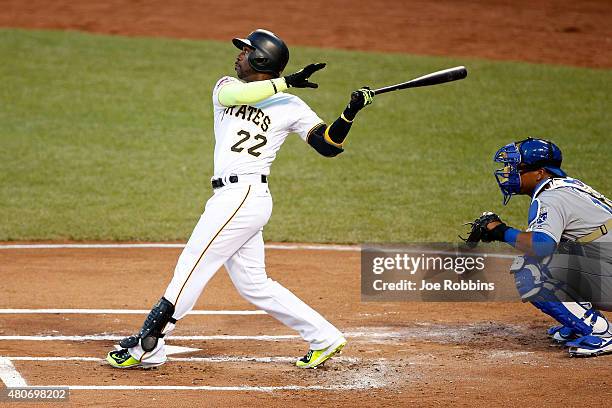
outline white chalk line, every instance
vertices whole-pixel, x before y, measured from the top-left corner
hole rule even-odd
[[[0,250],[5,249],[113,249],[146,248],[184,248],[185,244],[159,243],[125,244],[118,243],[114,244],[0,244]],[[317,250],[340,251],[358,252],[362,249],[358,246],[340,245],[334,245],[296,244],[265,244],[265,249],[288,250]]]
[[[98,386],[94,385],[88,386],[62,385],[54,385],[46,386],[43,387],[63,388],[67,388],[72,391],[75,390],[103,390],[107,391],[114,390],[126,391],[137,390],[163,391],[167,390],[176,391],[233,391],[256,392],[293,391],[317,390],[322,391],[355,390],[360,390],[373,387],[343,385],[325,386],[316,385],[306,386],[291,385],[283,386],[139,386],[127,385],[123,386],[119,385],[113,386]]]
[[[119,249],[142,248],[184,248],[185,244],[159,243],[125,244],[119,243],[114,244],[0,244],[0,250],[7,249]],[[280,250],[303,250],[326,251],[360,252],[363,248],[357,245],[309,244],[265,244],[265,249]],[[450,255],[458,255],[457,252],[445,250],[434,250],[411,249],[399,247],[395,248],[387,248],[383,246],[377,249],[388,252],[397,252],[415,254]],[[484,257],[503,259],[514,259],[517,255],[507,254],[473,253],[466,253],[466,255]]]
[[[123,339],[126,335],[116,335],[103,334],[99,335],[84,335],[80,336],[72,335],[52,335],[48,336],[32,335],[4,335],[0,336],[0,341],[115,341]],[[224,341],[228,340],[249,341],[272,341],[301,339],[300,335],[207,335],[176,336],[172,335],[171,339],[177,341],[209,341],[220,340]],[[387,338],[398,337],[397,333],[352,332],[351,332],[349,332],[344,335],[349,338]]]
[[[97,314],[136,314],[134,315],[148,314],[151,310],[123,309],[0,309],[0,314]],[[188,313],[190,315],[263,315],[268,314],[262,310],[193,310]]]
[[[175,391],[241,391],[262,392],[319,390],[324,391],[347,390],[356,390],[377,387],[373,385],[360,385],[343,385],[323,386],[317,385],[303,386],[295,385],[273,386],[210,386],[206,385],[200,386],[176,386],[170,385],[158,386],[119,385],[113,386],[81,385],[43,385],[47,388],[67,388],[71,390],[122,390]],[[101,362],[106,360],[101,358],[89,357],[18,357],[0,357],[0,377],[7,387],[28,387],[27,383],[14,367],[11,361],[49,361],[53,362],[64,361],[78,361]],[[236,362],[291,363],[295,362],[295,357],[242,357],[221,356],[217,357],[190,357],[182,358],[169,356],[168,361],[197,363],[198,362],[213,363]],[[354,362],[359,360],[355,358],[336,356],[333,360]]]
[[[120,340],[126,337],[125,335],[98,335],[68,336],[59,335],[51,336],[17,335],[4,335],[0,337],[0,341],[115,341]],[[255,336],[229,335],[221,335],[199,336],[172,336],[173,340],[181,341],[200,340],[198,341],[215,340],[244,340],[267,341],[275,341],[302,338],[297,335],[259,335]]]
[[[250,362],[259,363],[294,363],[297,358],[286,356],[264,357],[234,356],[216,356],[212,357],[168,357],[168,361],[195,363],[246,363]],[[70,356],[66,357],[58,356],[35,357],[31,356],[16,356],[12,357],[4,357],[4,359],[11,361],[28,361],[51,362],[68,362],[72,361],[91,362],[105,362],[105,358],[93,357],[86,357]],[[361,359],[350,357],[336,356],[332,359],[335,361],[354,363],[359,362]]]
[[[0,380],[4,383],[6,387],[23,387],[27,386],[25,379],[21,376],[12,363],[9,359],[0,356]]]

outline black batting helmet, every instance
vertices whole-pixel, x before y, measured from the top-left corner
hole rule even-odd
[[[257,72],[269,73],[278,77],[285,67],[289,59],[289,51],[285,43],[280,38],[270,31],[259,29],[249,34],[246,39],[234,38],[232,41],[235,46],[240,49],[247,47],[255,50],[249,53],[248,58],[249,65]]]

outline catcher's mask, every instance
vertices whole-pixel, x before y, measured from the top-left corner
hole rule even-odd
[[[521,180],[520,175],[523,172],[536,170],[542,168],[546,169],[550,173],[559,177],[567,177],[566,173],[560,168],[562,160],[562,154],[560,149],[553,143],[547,140],[528,138],[521,141],[511,143],[499,149],[494,156],[494,162],[502,163],[504,167],[493,172],[504,198],[503,202],[505,206],[513,195],[520,193]]]
[[[244,46],[254,50],[248,54],[248,62],[252,69],[258,72],[268,73],[278,77],[288,63],[289,57],[289,50],[283,40],[270,31],[258,29],[248,35],[245,39],[235,38],[231,41],[239,49],[243,49]]]

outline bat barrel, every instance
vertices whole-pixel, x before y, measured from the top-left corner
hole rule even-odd
[[[385,87],[373,90],[376,95],[402,89],[436,85],[444,83],[463,79],[467,77],[467,69],[463,66],[459,66],[428,74],[406,82]]]

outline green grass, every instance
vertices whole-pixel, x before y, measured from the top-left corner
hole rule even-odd
[[[343,155],[335,159],[322,158],[294,135],[289,137],[272,168],[271,187],[276,202],[273,216],[265,231],[267,241],[359,242],[454,241],[462,223],[475,217],[483,210],[497,211],[512,224],[524,227],[528,198],[514,198],[506,208],[501,205],[501,195],[492,174],[492,155],[500,145],[531,135],[553,139],[564,150],[566,171],[605,193],[612,194],[608,173],[612,136],[612,71],[506,62],[313,49],[294,47],[288,73],[312,61],[327,61],[328,67],[316,76],[320,89],[295,91],[328,122],[334,120],[346,103],[350,91],[362,85],[379,86],[403,81],[432,71],[456,65],[466,65],[471,73],[466,80],[446,85],[392,93],[380,97],[357,118]],[[230,43],[112,37],[66,32],[0,30],[0,240],[51,239],[99,240],[186,240],[210,195],[213,149],[211,89],[218,77],[232,73],[236,51]]]

